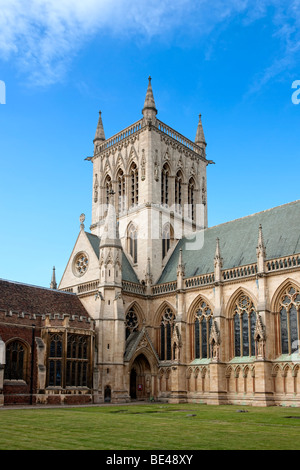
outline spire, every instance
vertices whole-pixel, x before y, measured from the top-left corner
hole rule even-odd
[[[204,135],[202,123],[201,118],[201,114],[199,114],[199,120],[196,134],[195,143],[200,146],[200,147],[205,148],[207,144],[206,143]]]
[[[145,118],[149,120],[154,120],[157,113],[157,110],[155,104],[152,88],[151,82],[151,78],[149,75],[148,81],[149,79],[144,105],[142,112]]]
[[[119,237],[119,233],[116,215],[114,204],[114,191],[110,191],[109,196],[109,201],[107,213],[105,222],[102,235],[100,241],[100,248],[107,246],[121,248],[121,242]]]
[[[104,131],[101,114],[101,111],[99,111],[99,117],[96,132],[95,137],[93,141],[94,144],[97,141],[105,141],[105,136]]]
[[[55,267],[53,267],[53,270],[52,277],[50,285],[50,289],[57,289],[57,286],[55,272]]]

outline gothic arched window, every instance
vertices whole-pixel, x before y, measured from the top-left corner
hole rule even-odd
[[[123,171],[120,169],[118,172],[117,176],[118,192],[118,209],[119,213],[123,212],[125,209],[125,177]]]
[[[163,166],[161,176],[161,203],[165,205],[168,205],[169,203],[169,173],[170,175],[169,167],[167,163],[166,162]]]
[[[132,306],[127,313],[126,316],[125,321],[126,339],[128,338],[131,333],[138,330],[138,318],[134,308]]]
[[[195,312],[194,319],[194,350],[195,358],[197,359],[210,358],[209,345],[209,337],[212,324],[212,316],[213,316],[211,308],[207,304],[207,303],[201,300],[198,305]]]
[[[134,206],[138,204],[138,192],[139,194],[138,185],[138,172],[137,165],[134,163],[133,162],[130,168],[131,190],[131,206]]]
[[[241,294],[236,301],[234,307],[234,356],[251,356],[255,355],[255,342],[254,337],[256,321],[256,311],[253,303],[249,297],[244,294]]]
[[[170,308],[166,308],[163,314],[160,327],[160,360],[172,360],[172,350],[171,346],[172,336],[174,328],[175,322],[175,316]]]
[[[110,195],[112,191],[112,181],[110,176],[108,174],[105,179],[104,187],[105,189],[105,202],[108,206],[110,202]]]
[[[128,229],[128,250],[132,258],[134,264],[138,263],[137,262],[137,228],[132,224],[131,223]]]
[[[280,327],[281,349],[281,354],[291,354],[299,349],[299,329],[300,295],[300,291],[296,288],[290,285],[285,291],[283,295],[281,295],[280,302],[279,313],[280,311]]]
[[[195,183],[193,178],[190,178],[188,185],[188,215],[190,219],[194,220],[195,218]]]
[[[21,341],[15,340],[6,345],[6,362],[4,372],[4,378],[8,380],[22,380],[26,381],[26,371],[27,353],[27,349]]]
[[[168,223],[164,226],[162,234],[162,260],[166,256],[171,246],[171,243],[174,238],[174,232],[172,226]]]
[[[178,171],[177,171],[175,179],[175,206],[177,211],[180,212],[181,212],[182,197],[182,174],[180,170]]]

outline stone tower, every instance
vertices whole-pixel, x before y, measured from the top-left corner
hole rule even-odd
[[[100,113],[94,141],[94,156],[89,158],[93,164],[93,193],[91,233],[101,237],[107,212],[110,191],[114,192],[113,200],[122,246],[140,281],[144,281],[150,266],[153,282],[157,281],[178,240],[196,230],[207,227],[206,184],[206,144],[200,115],[194,143],[156,118],[157,112],[150,77],[140,120],[108,139],[105,138],[101,112]]]

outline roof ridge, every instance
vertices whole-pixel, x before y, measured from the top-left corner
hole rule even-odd
[[[282,204],[278,206],[273,206],[275,207],[271,208],[256,212],[252,214],[234,219],[229,221],[214,225],[203,230],[208,230],[214,228],[219,227],[223,225],[230,224],[230,223],[242,220],[261,214],[272,211],[273,210],[278,209],[285,206],[292,205],[298,203],[300,203],[300,199],[298,200],[287,203]]]
[[[49,291],[62,294],[66,294],[77,295],[72,292],[69,292],[56,289],[52,289],[47,287],[40,286],[32,284],[25,283],[20,281],[14,281],[6,279],[0,278],[0,281],[7,282],[12,284],[16,284],[29,287],[32,287]]]

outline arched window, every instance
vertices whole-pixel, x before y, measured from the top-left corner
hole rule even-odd
[[[24,344],[21,341],[15,340],[6,345],[6,362],[4,372],[4,379],[11,380],[22,380],[26,381],[26,370],[27,354],[27,350]]]
[[[108,206],[110,202],[110,195],[112,191],[112,181],[110,176],[108,174],[105,179],[104,187],[105,189],[105,202]]]
[[[131,307],[127,313],[126,315],[125,322],[126,340],[132,332],[139,330],[138,329],[138,318],[136,313],[133,307]]]
[[[89,339],[87,336],[83,336],[76,334],[71,334],[73,335],[68,335],[67,344],[66,376],[66,386],[87,386],[88,382],[88,366],[89,360],[88,356],[89,344]]]
[[[117,176],[118,192],[118,209],[119,213],[123,212],[125,209],[125,177],[123,171],[120,169],[118,172]]]
[[[166,308],[163,314],[161,322],[160,331],[160,360],[172,360],[172,350],[171,346],[172,336],[174,328],[175,322],[175,316],[170,308]]]
[[[251,356],[255,355],[255,343],[254,336],[256,321],[256,313],[254,305],[250,298],[244,294],[241,294],[236,301],[234,307],[234,356]]]
[[[193,178],[190,178],[188,185],[188,215],[190,219],[194,220],[195,218],[195,193],[194,195],[195,189],[195,183]]]
[[[181,212],[182,197],[182,174],[180,170],[178,171],[177,171],[175,179],[175,206],[177,211],[180,212]]]
[[[62,376],[63,370],[62,372],[63,354],[63,339],[62,335],[56,334],[51,334],[49,340],[49,357],[48,364],[49,362],[48,373],[48,386],[62,386]]]
[[[137,165],[134,163],[133,162],[130,168],[131,190],[131,206],[134,206],[138,204],[138,172]]]
[[[162,259],[164,259],[168,252],[171,246],[172,242],[173,239],[174,241],[174,232],[172,226],[168,223],[163,227],[162,238]]]
[[[134,264],[138,263],[137,262],[137,228],[132,224],[131,223],[128,229],[128,249],[129,253],[131,256]]]
[[[212,324],[212,316],[213,316],[211,308],[207,304],[207,303],[201,300],[198,305],[195,312],[194,319],[194,350],[195,358],[197,359],[210,358],[209,345],[209,337]]]
[[[281,354],[291,354],[299,349],[299,323],[300,301],[300,291],[296,288],[290,285],[285,291],[283,295],[281,295],[279,303],[280,321]]]
[[[170,175],[169,167],[167,163],[166,162],[163,166],[161,176],[161,203],[164,205],[168,205],[169,203],[169,173]]]

